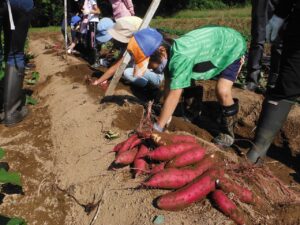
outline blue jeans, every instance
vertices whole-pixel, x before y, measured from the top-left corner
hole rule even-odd
[[[30,23],[31,10],[33,7],[33,0],[10,0],[11,7],[15,26],[15,30],[10,30],[10,24],[8,8],[5,2],[0,5],[0,12],[2,16],[2,20],[1,22],[3,26],[4,34],[4,53],[5,59],[9,65],[19,67],[24,67],[24,48],[26,40],[28,30]]]
[[[123,77],[135,85],[139,87],[144,87],[149,83],[158,88],[164,79],[164,75],[162,74],[158,74],[149,70],[147,70],[143,77],[135,77],[133,74],[134,69],[132,68],[127,68],[124,72]]]
[[[28,12],[32,10],[34,5],[33,0],[10,0],[11,7],[17,9],[26,10],[24,11]]]

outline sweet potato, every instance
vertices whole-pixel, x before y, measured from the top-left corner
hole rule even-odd
[[[141,144],[142,142],[142,140],[138,138],[139,139],[135,139],[131,144],[129,148],[130,149],[131,149]]]
[[[137,154],[134,160],[134,165],[135,177],[136,177],[144,173],[149,172],[149,166],[145,160],[142,158],[146,156],[149,151],[149,150],[146,146],[142,145],[141,145]]]
[[[149,171],[149,167],[147,163],[144,159],[140,158],[136,158],[134,161],[134,165],[135,177],[137,177],[142,174],[150,172]]]
[[[147,181],[142,184],[145,186],[154,188],[171,189],[175,189],[180,188],[186,185],[202,174],[206,171],[210,169],[215,165],[216,165],[217,159],[214,155],[208,155],[202,160],[193,168],[180,168],[182,169],[174,168],[169,168],[155,174]]]
[[[202,160],[205,155],[206,151],[207,150],[199,146],[195,148],[185,152],[177,156],[167,164],[167,168],[181,167],[185,167],[186,166],[191,165],[201,160]]]
[[[153,164],[151,165],[151,169],[150,174],[155,174],[164,170],[166,164],[167,163],[163,162],[159,164]]]
[[[118,144],[113,148],[113,152],[118,152],[124,144],[126,142],[124,141]]]
[[[136,148],[123,152],[120,152],[120,150],[116,157],[115,162],[117,164],[125,165],[129,165],[129,164],[133,163],[138,151],[138,149]]]
[[[188,185],[176,191],[168,193],[162,196],[157,200],[157,204],[158,208],[171,211],[179,210],[185,208],[189,206],[193,203],[197,202],[203,199],[207,195],[211,192],[215,190],[215,181],[224,174],[219,170],[209,170],[204,174]]]
[[[127,139],[119,150],[118,152],[121,153],[119,152],[124,152],[130,149],[131,145],[134,141],[138,139],[138,135],[136,134],[134,134]]]
[[[238,209],[236,205],[225,195],[223,191],[219,190],[217,190],[212,193],[212,198],[219,210],[234,221],[239,225],[241,225],[245,224],[245,220],[242,214]]]
[[[194,148],[199,146],[198,144],[192,143],[179,143],[181,144],[176,144],[165,146],[161,146],[155,149],[155,150],[148,153],[148,156],[150,159],[162,161],[167,161],[172,159],[176,156]]]
[[[176,189],[184,186],[196,178],[197,176],[194,170],[192,169],[185,169],[169,168],[155,174],[147,181],[142,183],[142,185],[149,187],[155,188],[170,189]]]
[[[195,137],[187,135],[178,135],[167,133],[163,133],[153,132],[151,135],[152,140],[158,145],[161,146],[173,144],[180,143],[197,143],[197,141]]]
[[[138,154],[137,153],[136,158],[144,158],[149,153],[149,149],[144,145],[141,145],[139,149]]]
[[[224,177],[220,179],[219,180],[218,184],[222,190],[226,193],[230,193],[230,192],[234,193],[237,197],[241,201],[245,203],[251,204],[255,204],[256,202],[255,196],[254,196],[253,192],[246,188],[241,186],[238,184]]]

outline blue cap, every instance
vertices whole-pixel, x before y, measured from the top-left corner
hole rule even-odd
[[[151,28],[147,28],[145,29],[144,29],[135,33],[134,36],[134,37],[140,48],[143,52],[146,57],[148,57],[152,55],[161,44],[163,40],[163,36],[155,29]]]
[[[112,19],[108,18],[104,18],[100,20],[97,25],[97,29],[96,40],[99,42],[103,43],[107,42],[112,39],[112,36],[106,31],[109,29],[113,27],[114,25],[114,23]]]
[[[76,15],[77,16],[73,16],[71,19],[71,24],[70,22],[71,26],[75,26],[77,23],[81,21],[81,17],[80,17]]]

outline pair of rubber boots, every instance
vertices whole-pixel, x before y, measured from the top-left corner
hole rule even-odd
[[[266,156],[267,152],[275,137],[281,128],[283,124],[286,120],[291,108],[294,104],[294,102],[286,100],[281,100],[277,101],[266,99],[263,104],[262,112],[261,112],[254,141],[254,145],[251,149],[247,154],[248,160],[254,164],[261,163],[263,158]]]
[[[220,125],[220,129],[221,131],[218,136],[213,139],[213,142],[218,145],[225,147],[230,147],[234,142],[235,137],[234,132],[234,128],[237,122],[237,116],[239,109],[239,103],[238,99],[234,99],[234,104],[230,106],[221,106],[221,115],[219,119],[218,117],[218,122]]]
[[[28,114],[28,110],[25,105],[26,101],[26,97],[23,90],[24,72],[24,68],[16,68],[16,66],[6,65],[5,76],[0,82],[0,123],[6,126],[11,126],[16,124],[22,121]]]

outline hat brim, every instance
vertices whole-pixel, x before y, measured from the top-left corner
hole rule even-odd
[[[109,34],[105,34],[107,35],[96,35],[96,40],[101,43],[105,43],[111,40],[112,38],[113,37]]]
[[[112,38],[120,42],[124,43],[128,43],[130,39],[131,38],[128,38],[123,35],[122,35],[119,33],[114,29],[110,29],[106,32],[108,32],[108,34],[110,34]]]

